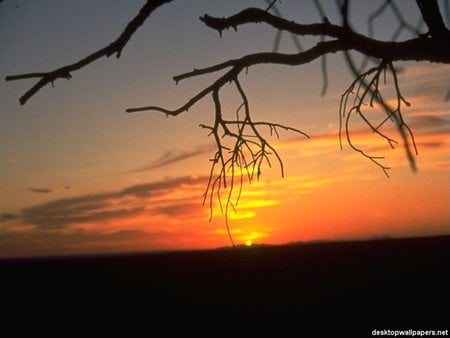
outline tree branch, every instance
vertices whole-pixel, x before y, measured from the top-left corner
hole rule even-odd
[[[6,81],[21,80],[21,79],[40,78],[40,80],[19,99],[21,105],[23,105],[34,95],[41,89],[50,83],[53,85],[54,81],[60,78],[69,79],[72,77],[71,72],[78,70],[103,57],[109,57],[114,54],[119,58],[123,49],[137,29],[143,24],[152,12],[163,4],[171,2],[173,0],[148,0],[133,20],[129,22],[122,34],[113,42],[101,49],[74,63],[49,72],[31,73],[10,76],[6,76]]]
[[[275,52],[265,52],[246,55],[237,59],[232,59],[209,67],[197,69],[172,77],[177,82],[184,79],[197,76],[211,73],[219,71],[229,67],[234,67],[243,69],[260,64],[274,64],[296,66],[308,63],[326,54],[336,53],[345,49],[338,40],[318,42],[315,46],[303,52],[294,54],[287,54]]]
[[[189,101],[182,106],[176,109],[172,110],[157,106],[149,106],[134,108],[130,108],[126,109],[126,112],[131,113],[135,112],[150,111],[158,111],[172,116],[176,116],[183,112],[188,111],[192,106],[217,88],[220,88],[228,82],[232,81],[242,69],[242,68],[237,65],[232,69],[222,76],[212,84],[201,91],[196,95],[192,97]]]
[[[449,32],[446,27],[440,12],[438,4],[436,0],[415,0],[419,8],[423,18],[429,29],[429,35],[436,38],[441,38],[450,37]]]
[[[356,69],[350,56],[346,53],[346,59],[350,68],[357,78],[342,95],[339,111],[340,118],[339,139],[342,147],[342,133],[343,121],[345,118],[345,131],[347,142],[351,148],[370,160],[381,168],[389,178],[387,170],[391,168],[382,165],[380,161],[384,157],[379,157],[368,154],[360,148],[354,145],[350,135],[350,128],[349,124],[351,115],[355,112],[370,129],[375,134],[376,134],[386,141],[392,149],[397,142],[380,131],[383,126],[389,119],[396,126],[404,145],[409,163],[411,168],[414,172],[417,170],[415,160],[411,148],[418,154],[414,136],[408,125],[404,122],[402,114],[402,105],[410,105],[401,94],[396,71],[391,62],[382,61],[379,65],[368,70],[360,75],[358,75]],[[387,103],[381,92],[380,83],[380,78],[383,73],[385,83],[386,81],[386,71],[390,71],[394,87],[395,97],[397,103],[394,108]],[[364,110],[368,108],[373,108],[374,101],[380,105],[386,116],[377,126],[373,125],[366,116]],[[353,102],[350,108],[347,108],[348,103],[351,96],[353,97]]]
[[[247,56],[238,61],[244,67],[260,63],[273,63],[291,65],[299,65],[309,62],[318,57],[341,50],[355,50],[372,57],[394,61],[399,60],[430,61],[435,62],[450,63],[450,38],[442,42],[437,43],[432,39],[419,38],[400,42],[389,42],[381,41],[362,35],[340,26],[331,24],[327,19],[322,23],[304,25],[275,16],[263,10],[255,8],[248,8],[228,18],[216,18],[205,14],[201,19],[206,25],[221,32],[226,29],[248,23],[264,22],[280,30],[285,30],[297,35],[325,36],[337,39],[332,41],[322,41],[308,51],[289,56],[277,53],[260,53]],[[42,88],[60,78],[68,79],[72,77],[71,73],[84,67],[104,56],[108,57],[116,53],[119,58],[124,47],[131,37],[155,9],[173,0],[148,0],[139,13],[127,26],[124,31],[114,42],[103,48],[72,64],[48,72],[30,73],[10,76],[6,76],[6,81],[36,78],[41,79],[18,100],[23,105]],[[177,81],[187,77],[211,72],[234,65],[235,59],[209,68],[180,75],[173,78]],[[424,9],[430,6],[424,4]]]
[[[330,23],[304,24],[300,24],[293,21],[289,21],[283,18],[273,15],[266,11],[256,8],[247,8],[236,14],[226,18],[219,18],[210,16],[206,14],[199,19],[206,25],[222,34],[222,31],[232,28],[236,30],[238,26],[251,23],[266,23],[277,29],[287,31],[297,35],[311,35],[316,36],[325,35],[336,38],[342,34],[343,28],[339,26]]]
[[[389,41],[381,41],[355,32],[345,27],[332,24],[326,20],[322,23],[304,25],[278,17],[260,9],[254,8],[249,8],[227,18],[218,18],[205,15],[200,19],[209,27],[216,30],[221,34],[223,30],[231,28],[237,29],[238,26],[250,23],[259,23],[264,22],[279,30],[284,30],[298,35],[325,36],[336,39],[342,45],[340,50],[354,50],[371,57],[394,61],[400,60],[409,61],[426,61],[446,63],[450,63],[450,48],[443,48],[443,46],[450,46],[450,37],[443,41],[436,41],[432,39],[417,38],[399,42]]]
[[[284,174],[284,167],[281,157],[276,150],[262,134],[261,129],[268,131],[271,137],[275,134],[278,138],[280,129],[297,133],[309,138],[307,134],[298,129],[276,123],[264,121],[254,121],[251,114],[249,101],[238,78],[239,74],[247,63],[242,61],[231,64],[232,68],[209,86],[201,91],[178,109],[171,110],[156,106],[127,109],[127,112],[149,111],[156,111],[175,116],[187,110],[201,99],[210,94],[213,100],[215,110],[214,117],[214,122],[212,126],[201,124],[201,128],[209,130],[209,136],[213,137],[216,147],[216,151],[212,159],[209,179],[203,197],[203,203],[209,202],[211,218],[213,214],[214,196],[218,202],[220,209],[225,216],[228,235],[234,246],[228,220],[229,212],[236,209],[240,199],[244,178],[250,183],[255,179],[259,179],[264,163],[271,167],[271,158],[275,158],[280,168],[282,178]],[[238,93],[242,103],[237,109],[235,119],[226,119],[223,114],[219,92],[227,84],[233,85]],[[192,76],[203,74],[203,70],[195,71]],[[223,69],[223,66],[213,68],[212,72]]]

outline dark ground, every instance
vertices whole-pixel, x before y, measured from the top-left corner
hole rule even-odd
[[[450,236],[431,238],[384,240],[246,248],[174,253],[0,261],[1,309],[2,331],[12,330],[8,337],[28,336],[26,332],[44,337],[52,333],[64,338],[69,333],[80,333],[82,337],[108,336],[109,331],[124,337],[153,337],[204,336],[211,337],[235,335],[245,337],[271,336],[276,337],[351,337],[370,337],[373,329],[450,329]]]

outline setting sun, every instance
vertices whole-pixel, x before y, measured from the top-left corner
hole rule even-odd
[[[245,243],[246,246],[252,246],[253,243],[252,240],[246,240]]]

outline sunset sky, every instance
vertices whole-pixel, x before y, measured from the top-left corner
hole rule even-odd
[[[39,1],[5,0],[0,6],[0,257],[32,256],[108,252],[212,248],[230,245],[224,219],[217,204],[212,207],[213,219],[209,220],[210,207],[201,203],[215,149],[211,139],[198,125],[212,123],[214,109],[210,95],[176,119],[155,112],[125,113],[126,108],[150,105],[177,108],[217,78],[219,74],[184,80],[176,85],[171,76],[251,53],[271,50],[276,32],[261,24],[242,27],[235,31],[224,31],[222,38],[197,19],[204,14],[227,16],[249,6],[265,8],[266,1],[176,1],[157,10],[132,38],[119,58],[102,59],[75,73],[70,81],[58,80],[38,93],[24,106],[20,106],[18,99],[36,80],[4,81],[5,76],[33,72],[47,71],[72,63],[112,42],[139,10],[145,1],[96,0],[70,1],[43,0]],[[393,150],[361,124],[352,125],[352,138],[371,154],[384,155],[383,164],[391,168],[388,179],[381,169],[345,144],[342,151],[339,144],[339,100],[353,79],[341,55],[328,56],[329,87],[325,96],[321,97],[322,75],[319,60],[302,67],[256,66],[240,76],[256,119],[282,123],[302,130],[312,138],[282,131],[279,139],[269,138],[284,160],[285,178],[280,177],[280,167],[264,168],[260,181],[245,186],[236,213],[229,214],[229,224],[235,244],[279,244],[298,241],[420,236],[450,234],[449,190],[450,102],[445,100],[450,88],[450,65],[415,63],[400,64],[399,78],[402,94],[412,105],[403,109],[405,119],[413,131],[418,149],[416,174],[411,170],[401,143]],[[307,24],[321,20],[310,0],[298,7],[298,1],[283,0],[279,8],[286,18]],[[375,37],[388,40],[397,27],[390,11],[376,20]],[[367,33],[366,18],[377,6],[373,1],[358,2],[352,24]],[[224,87],[222,105],[233,114],[240,103],[232,87]],[[419,14],[413,0],[402,1],[404,17],[415,25]],[[295,52],[295,46],[289,34],[283,34],[280,51]],[[340,23],[333,2],[326,0],[328,7],[324,8],[331,22]],[[385,132],[400,141],[395,129],[386,127]],[[311,45],[311,40],[300,40],[305,48]],[[404,30],[398,39],[408,38]]]

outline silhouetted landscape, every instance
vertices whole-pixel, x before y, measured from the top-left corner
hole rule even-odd
[[[313,243],[183,252],[1,260],[2,320],[16,337],[25,332],[58,334],[62,337],[72,331],[91,337],[94,332],[127,332],[123,336],[138,336],[131,333],[136,331],[142,337],[176,336],[187,333],[197,336],[272,336],[276,337],[297,336],[370,336],[373,329],[448,329],[448,314],[450,275],[450,236],[404,239],[381,239],[368,241]]]

